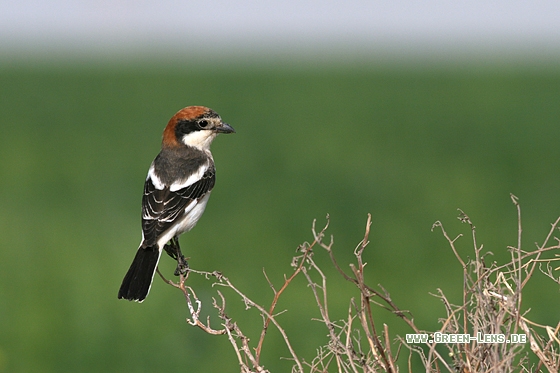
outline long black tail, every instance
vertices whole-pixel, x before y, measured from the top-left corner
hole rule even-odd
[[[159,261],[160,253],[157,246],[153,247],[145,248],[140,247],[137,252],[133,261],[127,273],[124,278],[118,293],[118,298],[141,302],[146,298],[149,292],[158,261]]]

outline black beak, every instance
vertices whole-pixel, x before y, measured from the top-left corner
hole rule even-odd
[[[229,125],[229,124],[222,122],[215,128],[215,131],[219,133],[235,133],[235,132],[234,128]]]

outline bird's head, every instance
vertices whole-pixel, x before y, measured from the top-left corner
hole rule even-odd
[[[214,138],[220,133],[234,133],[235,131],[229,124],[225,123],[215,111],[206,107],[200,106],[190,106],[180,110],[171,118],[166,127],[163,134],[162,147],[170,148],[174,148],[186,145],[207,151]]]

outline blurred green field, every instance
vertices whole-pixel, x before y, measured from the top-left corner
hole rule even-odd
[[[352,258],[352,251],[362,238],[368,211],[372,216],[371,243],[366,252],[370,285],[382,284],[401,308],[411,310],[419,327],[434,330],[445,313],[440,301],[430,295],[440,288],[453,300],[460,302],[462,271],[440,232],[429,231],[435,220],[442,220],[450,235],[465,234],[459,246],[464,258],[472,254],[468,227],[459,223],[457,208],[464,210],[477,226],[478,240],[500,260],[510,257],[505,246],[516,244],[516,213],[509,193],[520,197],[526,249],[543,240],[552,223],[560,214],[560,69],[486,67],[418,68],[380,66],[335,66],[318,68],[163,66],[29,66],[0,66],[0,372],[155,372],[174,371],[239,372],[235,356],[226,338],[210,336],[186,324],[187,310],[181,294],[157,278],[147,300],[142,305],[117,300],[116,293],[140,240],[140,200],[147,168],[159,150],[161,133],[169,118],[184,105],[206,105],[216,110],[238,133],[219,137],[212,146],[217,168],[217,183],[207,209],[197,227],[180,240],[193,269],[221,271],[257,302],[268,305],[273,295],[262,273],[263,267],[272,281],[279,285],[300,242],[312,240],[310,229],[314,218],[321,227],[329,213],[336,254],[345,269]],[[297,351],[307,360],[313,359],[316,348],[325,343],[327,331],[311,318],[319,316],[303,277],[293,283],[278,306],[289,311],[280,317]],[[558,288],[539,274],[523,299],[535,322],[557,324],[560,307]],[[316,257],[327,273],[330,285],[330,310],[332,319],[344,318],[354,290],[330,269],[328,259],[320,251]],[[290,354],[273,330],[265,341],[263,363],[274,372],[288,372],[292,362],[277,359]],[[234,295],[229,293],[229,312],[256,343],[262,321],[254,309],[247,311]],[[390,313],[379,310],[376,318],[400,335],[410,331]],[[192,282],[210,312],[210,297],[216,293],[205,280],[193,277]],[[161,267],[170,276],[175,265],[164,255]]]

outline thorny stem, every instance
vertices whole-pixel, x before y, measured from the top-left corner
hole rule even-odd
[[[432,226],[432,232],[436,227],[440,228],[444,237],[447,241],[451,248],[454,254],[461,265],[463,272],[463,304],[466,304],[466,297],[468,285],[467,281],[468,277],[468,269],[466,264],[461,257],[458,252],[455,246],[455,243],[458,238],[462,237],[462,234],[460,234],[453,239],[450,238],[440,221],[436,221]],[[468,330],[467,323],[467,318],[466,311],[467,310],[463,309],[463,329],[466,334]],[[465,213],[461,211],[462,215],[468,219]]]
[[[518,270],[516,281],[517,290],[515,293],[517,308],[515,314],[516,320],[513,333],[517,333],[519,323],[520,313],[522,302],[522,273],[521,250],[522,229],[521,216],[521,211],[519,202],[518,198],[514,194],[510,194],[511,199],[515,206],[517,211],[517,230],[518,234],[517,239],[517,246],[512,252],[512,259],[511,261],[514,272],[516,265]],[[517,266],[516,262],[515,253],[517,253]]]
[[[429,345],[429,355],[425,356],[422,348],[408,345],[403,339],[395,356],[391,351],[388,327],[384,323],[382,333],[378,335],[372,314],[371,303],[387,309],[405,321],[415,333],[423,333],[415,324],[409,312],[400,310],[393,302],[388,292],[380,286],[381,292],[370,287],[365,282],[364,270],[367,263],[363,262],[362,255],[368,243],[372,216],[368,214],[364,238],[355,250],[357,265],[351,264],[352,276],[345,273],[335,259],[332,248],[333,239],[328,243],[323,242],[324,234],[329,224],[329,216],[325,227],[319,232],[315,231],[315,220],[312,229],[314,242],[301,246],[302,255],[294,257],[292,264],[295,269],[290,277],[285,277],[282,287],[277,291],[264,272],[265,277],[274,293],[274,297],[268,310],[252,301],[219,272],[207,272],[192,270],[181,276],[178,283],[168,280],[157,270],[164,282],[181,290],[185,297],[191,317],[187,322],[210,334],[226,334],[235,351],[242,373],[267,372],[259,363],[265,336],[271,323],[278,329],[295,363],[292,371],[303,373],[302,361],[296,354],[285,331],[278,322],[274,313],[280,297],[298,274],[303,272],[313,293],[321,315],[321,321],[328,327],[330,344],[327,350],[321,350],[311,364],[303,362],[314,372],[327,372],[332,361],[336,361],[338,372],[371,372],[376,371],[397,372],[396,360],[403,345],[419,354],[427,372],[439,372],[441,367],[451,372],[458,370],[464,372],[503,370],[508,368],[517,352],[510,349],[471,345],[448,347],[453,355],[454,367],[450,366],[435,348],[435,343]],[[454,244],[461,235],[451,240],[440,221],[434,223],[432,229],[439,227],[463,269],[463,306],[457,306],[450,304],[440,289],[438,295],[446,307],[447,318],[442,321],[442,333],[453,329],[453,333],[461,332],[459,312],[463,315],[462,332],[468,334],[469,325],[474,332],[490,330],[497,331],[520,327],[528,336],[531,349],[538,358],[538,371],[544,364],[549,372],[558,371],[560,360],[554,340],[559,344],[560,323],[554,328],[535,324],[521,315],[521,291],[534,272],[537,263],[553,261],[540,259],[543,252],[560,248],[560,239],[555,246],[546,247],[560,223],[560,217],[554,223],[543,244],[534,251],[521,252],[521,215],[517,197],[510,195],[518,213],[517,247],[512,248],[512,262],[499,266],[494,263],[488,267],[484,264],[483,246],[477,246],[475,227],[463,210],[459,219],[470,225],[476,260],[467,263],[461,258]],[[214,298],[214,305],[222,321],[223,329],[215,330],[210,327],[210,320],[205,324],[199,320],[201,305],[193,289],[185,284],[190,272],[218,279],[213,284],[230,288],[241,298],[248,308],[255,307],[263,317],[263,328],[255,351],[250,348],[248,339],[233,320],[225,314],[225,296],[218,290],[222,302],[219,306]],[[327,251],[333,265],[343,278],[355,285],[361,293],[359,305],[351,299],[347,320],[341,326],[330,320],[327,301],[326,276],[313,260],[312,249],[316,244]],[[352,326],[354,320],[359,320],[370,351],[363,354],[359,336],[351,336],[356,331]],[[546,328],[549,338],[547,344],[534,332],[533,326]],[[321,285],[312,281],[310,270],[316,270],[322,281]],[[497,362],[491,366],[486,365],[488,358]],[[510,324],[503,324],[508,320],[516,320]],[[516,285],[514,290],[508,281]],[[550,269],[550,278],[555,279]],[[522,279],[523,270],[526,276]]]
[[[394,367],[386,355],[385,350],[381,344],[380,339],[377,333],[373,319],[370,300],[370,294],[365,286],[364,275],[364,269],[365,265],[362,260],[362,254],[369,241],[368,242],[371,223],[371,214],[368,214],[368,217],[366,225],[366,232],[359,248],[356,253],[356,255],[358,262],[358,268],[352,268],[360,290],[362,303],[362,310],[366,310],[367,322],[365,323],[366,329],[365,327],[366,334],[371,335],[368,337],[373,343],[377,352],[381,357],[384,363],[384,368],[389,372],[395,372]]]
[[[192,320],[187,319],[187,322],[191,325],[198,327],[207,333],[213,335],[219,335],[227,333],[225,329],[219,330],[215,330],[210,327],[210,323],[209,318],[207,321],[208,325],[206,325],[200,321],[199,317],[201,309],[201,303],[196,296],[193,290],[189,287],[184,285],[189,275],[190,270],[184,275],[180,273],[180,278],[178,283],[174,283],[174,282],[165,278],[158,268],[155,269],[159,275],[163,280],[163,281],[172,286],[181,290],[185,297],[189,311],[191,315]],[[192,303],[189,291],[193,294],[198,307],[195,309]]]
[[[283,286],[277,291],[271,286],[274,292],[274,297],[268,312],[269,315],[273,315],[278,301],[281,295],[285,290],[294,278],[299,274],[302,269],[308,255],[317,241],[314,241],[306,250],[304,253],[300,263],[294,272],[289,278],[285,279]],[[257,363],[260,361],[260,357],[263,343],[266,334],[271,320],[271,318],[267,317],[264,323],[256,350],[255,351]]]
[[[541,254],[545,251],[545,247],[560,223],[560,216],[553,224],[544,242],[540,248],[537,244],[538,249],[537,254],[530,267],[528,271],[525,279],[521,285],[522,288],[524,288],[529,279],[532,275],[536,266],[539,261]],[[551,247],[553,249],[560,248],[560,244],[555,246]]]
[[[222,276],[221,280],[222,282],[215,284],[225,286],[231,289],[239,295],[247,306],[254,307],[263,315],[269,319],[270,319],[282,336],[299,370],[299,372],[303,372],[303,367],[300,360],[296,354],[293,348],[285,331],[278,322],[274,316],[270,314],[261,306],[254,302],[232,284],[228,278]]]

